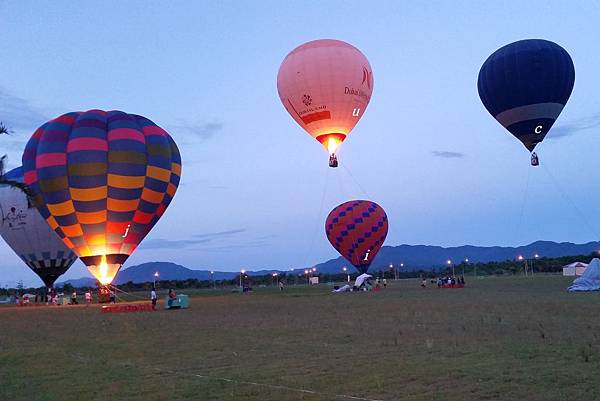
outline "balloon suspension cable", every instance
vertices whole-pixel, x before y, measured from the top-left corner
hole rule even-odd
[[[362,193],[367,199],[371,197],[370,196],[366,190],[362,187],[358,181],[351,172],[349,168],[348,168],[346,164],[343,164],[342,166],[343,168],[348,174]]]
[[[309,247],[306,254],[304,262],[304,267],[308,266],[308,263],[312,255],[314,249],[314,245],[316,238],[318,234],[319,227],[322,227],[322,218],[323,210],[329,182],[330,168],[328,167],[325,174],[325,181],[323,189],[317,218],[317,222],[314,226],[313,234],[311,236]]]
[[[109,283],[108,287],[115,292],[115,297],[121,301],[125,302],[124,298],[119,297],[116,293],[119,292],[130,297],[142,300],[146,300],[146,297],[142,297],[120,289],[117,287]]]
[[[519,240],[519,244],[522,238],[521,231],[522,224],[526,206],[528,196],[530,181],[531,170],[532,168],[531,166],[527,168],[527,176],[521,204],[519,216],[514,229],[515,234],[514,237]]]
[[[542,165],[543,169],[548,175],[556,188],[563,198],[564,201],[573,209],[584,224],[595,238],[600,238],[598,235],[598,231],[590,224],[591,219],[587,219],[585,215],[579,207],[575,203],[565,190],[563,190],[558,181],[545,164]]]

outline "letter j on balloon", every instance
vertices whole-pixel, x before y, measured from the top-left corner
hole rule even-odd
[[[343,41],[328,39],[322,39],[305,43],[292,50],[284,59],[278,72],[277,85],[280,100],[293,119],[329,152],[331,167],[337,167],[337,153],[340,146],[364,114],[371,97],[373,88],[373,76],[371,67],[367,59],[357,48]]]

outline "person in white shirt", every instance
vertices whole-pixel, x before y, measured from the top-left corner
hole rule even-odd
[[[151,295],[152,309],[155,310],[156,310],[157,298],[157,296],[155,288],[152,288]]]

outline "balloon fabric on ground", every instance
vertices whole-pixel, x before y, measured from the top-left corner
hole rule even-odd
[[[181,172],[181,160],[177,146],[168,133],[145,117],[117,111],[90,110],[86,112],[71,112],[50,121],[37,129],[27,144],[23,157],[25,183],[36,193],[36,205],[47,222],[59,235],[67,246],[77,254],[92,273],[103,284],[109,284],[123,264],[164,213],[176,192]]]
[[[57,234],[51,229],[35,207],[30,206],[26,195],[19,189],[0,184],[0,235],[10,247],[23,261],[28,266],[37,274],[47,287],[52,287],[59,276],[65,273],[78,257],[62,242]],[[6,173],[2,178],[23,183],[22,167],[20,167]]]

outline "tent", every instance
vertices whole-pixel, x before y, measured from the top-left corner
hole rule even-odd
[[[576,276],[574,275],[580,276],[584,273],[588,265],[588,264],[581,262],[576,262],[563,266],[563,276]]]
[[[580,291],[596,291],[600,290],[600,259],[594,258],[587,267],[582,276],[575,279],[572,285],[567,289],[569,292]]]

